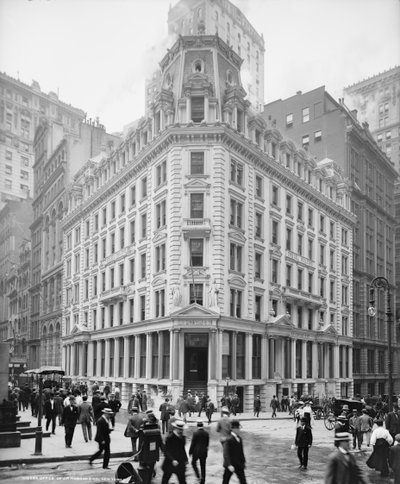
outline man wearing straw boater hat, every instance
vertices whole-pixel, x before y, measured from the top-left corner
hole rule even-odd
[[[89,460],[89,464],[92,465],[94,460],[100,457],[104,451],[103,462],[103,469],[110,469],[108,466],[110,455],[110,434],[113,429],[112,427],[111,416],[114,414],[110,408],[104,408],[102,411],[102,416],[98,419],[97,424],[97,430],[95,438],[99,445],[99,449],[96,453],[91,456]]]
[[[185,422],[181,420],[177,420],[172,423],[173,430],[166,438],[164,451],[165,457],[164,461],[162,465],[163,475],[161,484],[167,484],[172,474],[176,474],[179,484],[186,484],[185,474],[186,470],[186,466],[188,459],[185,448],[185,438],[182,431],[186,428]]]
[[[349,452],[351,437],[350,433],[346,432],[336,432],[335,434],[334,443],[337,448],[329,457],[326,470],[324,484],[368,484],[368,480],[364,476],[362,471],[359,467],[353,455]]]

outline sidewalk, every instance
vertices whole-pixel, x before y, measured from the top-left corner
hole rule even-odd
[[[21,447],[5,448],[0,448],[0,467],[25,464],[33,464],[49,462],[67,461],[88,460],[91,455],[98,450],[98,445],[94,440],[87,442],[84,441],[81,425],[77,424],[75,430],[71,449],[65,447],[64,432],[64,428],[56,425],[56,434],[49,437],[43,437],[42,442],[42,455],[33,455],[35,450],[35,438],[27,439],[21,439]],[[124,437],[124,432],[128,418],[127,410],[122,409],[117,415],[115,429],[111,435],[111,458],[127,458],[132,455],[131,448],[131,443],[129,438]],[[272,420],[270,411],[266,413],[261,413],[259,418],[254,417],[252,413],[239,414],[235,417],[242,421],[260,420],[258,421]],[[31,427],[37,427],[37,418],[32,417],[30,409],[28,411],[20,412],[20,421],[31,421]],[[190,427],[195,427],[198,418],[196,414],[191,416],[187,422]],[[284,420],[291,419],[287,413],[280,412],[275,420]],[[217,411],[213,416],[213,423],[219,419],[220,414]],[[42,430],[45,431],[46,420],[42,418]],[[94,425],[92,429],[94,439],[96,428]],[[204,414],[202,416],[205,424],[207,420]],[[155,411],[156,416],[159,417],[159,412]]]

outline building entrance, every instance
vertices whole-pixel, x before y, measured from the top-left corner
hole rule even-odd
[[[184,373],[184,387],[186,391],[189,389],[193,392],[207,392],[208,366],[208,334],[185,334],[185,350]]]

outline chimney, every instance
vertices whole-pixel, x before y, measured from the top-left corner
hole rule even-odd
[[[357,118],[358,111],[357,109],[353,109],[352,111],[351,109],[351,113],[355,118],[356,120]]]
[[[302,95],[302,91],[300,90],[296,92],[296,95]]]

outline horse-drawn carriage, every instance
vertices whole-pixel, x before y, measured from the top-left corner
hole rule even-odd
[[[367,409],[368,413],[371,417],[375,417],[375,412],[372,407],[365,406],[362,402],[358,400],[344,399],[332,399],[330,404],[325,408],[324,415],[324,421],[325,427],[329,430],[333,430],[335,427],[337,419],[344,409],[344,407],[347,412],[348,417],[350,417],[353,410],[357,410],[358,414],[360,415],[363,408]]]

